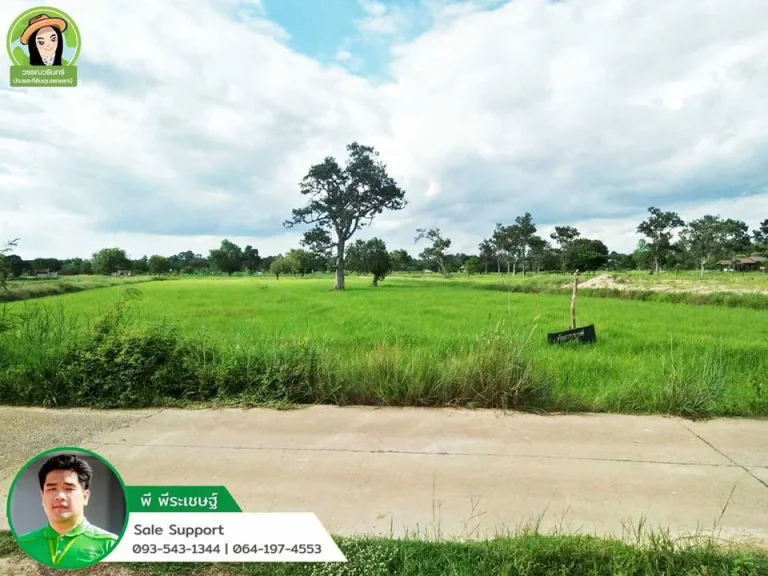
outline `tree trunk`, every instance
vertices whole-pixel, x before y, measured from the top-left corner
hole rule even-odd
[[[579,270],[576,270],[574,274],[573,287],[572,291],[571,306],[571,330],[576,329],[576,300]]]
[[[487,276],[488,272],[488,261],[486,261],[485,264],[485,273]]]
[[[377,287],[378,285],[378,277],[375,273],[373,276],[373,287]]]
[[[655,274],[659,275],[659,260],[658,256],[656,256],[654,257],[655,269]]]
[[[516,276],[516,261],[517,260],[513,261],[512,274],[514,276]]]
[[[705,271],[704,267],[706,262],[707,261],[703,260],[701,262],[701,277],[704,277]]]
[[[345,242],[341,239],[337,245],[336,272],[336,277],[335,290],[345,290],[344,261]]]
[[[501,274],[501,263],[500,259],[497,259],[497,273],[500,274]]]
[[[506,263],[507,265],[507,274],[511,273],[510,272],[510,263],[508,259]]]

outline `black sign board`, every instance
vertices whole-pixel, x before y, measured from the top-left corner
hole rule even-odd
[[[591,325],[561,332],[552,333],[548,333],[547,336],[549,344],[557,344],[576,341],[576,342],[587,343],[592,343],[596,342],[596,334],[594,325]]]

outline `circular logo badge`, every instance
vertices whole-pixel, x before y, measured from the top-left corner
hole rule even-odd
[[[7,504],[7,516],[12,535],[19,546],[30,558],[52,569],[75,570],[87,568],[105,559],[117,545],[125,532],[128,522],[127,500],[123,481],[115,469],[97,453],[80,448],[64,447],[46,451],[34,457],[21,468],[10,487]]]
[[[15,19],[9,29],[6,42],[10,60],[13,66],[74,66],[79,56],[81,48],[81,36],[77,26],[70,16],[58,9],[51,7],[37,7],[26,11]]]

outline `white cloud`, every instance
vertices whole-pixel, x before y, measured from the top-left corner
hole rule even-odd
[[[340,50],[336,53],[335,58],[335,60],[342,62],[348,61],[352,59],[353,57],[351,53],[349,51],[345,50]]]
[[[297,185],[310,166],[328,155],[344,156],[344,145],[353,140],[373,144],[407,193],[408,209],[384,216],[365,235],[380,233],[391,246],[413,250],[415,227],[439,226],[461,251],[472,252],[497,221],[509,222],[528,210],[545,230],[557,224],[580,225],[585,236],[599,235],[613,250],[632,250],[638,238],[634,231],[649,205],[678,210],[685,219],[709,211],[746,220],[752,226],[768,216],[768,129],[768,15],[761,0],[736,0],[724,11],[720,0],[682,0],[663,4],[631,0],[516,0],[489,13],[487,1],[457,3],[429,0],[435,25],[418,39],[394,48],[388,83],[376,84],[336,66],[327,67],[288,48],[278,26],[265,20],[254,2],[246,18],[232,18],[241,3],[231,0],[89,2],[85,0],[62,0],[60,7],[76,19],[85,43],[79,64],[80,85],[73,89],[0,89],[0,238],[22,237],[18,252],[26,257],[88,255],[100,247],[120,242],[133,254],[211,249],[223,238],[250,238],[263,253],[297,245],[296,231],[284,231],[281,224],[302,201]],[[7,0],[0,5],[0,21],[9,22],[29,6],[25,1]],[[366,17],[371,22],[403,14],[368,1]],[[119,37],[106,25],[117,13],[127,36]],[[353,61],[340,51],[336,61],[348,65]]]
[[[397,7],[387,6],[382,2],[374,0],[359,0],[359,3],[365,13],[365,17],[357,21],[358,29],[362,32],[368,34],[385,36],[394,34],[401,30],[403,26],[407,23],[405,15],[402,10]]]

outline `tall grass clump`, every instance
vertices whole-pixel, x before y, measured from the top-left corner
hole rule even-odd
[[[0,374],[0,403],[10,404],[25,403],[44,406],[55,405],[55,383],[60,380],[65,369],[67,354],[77,332],[77,318],[67,315],[61,306],[27,305],[17,314],[11,314],[4,305],[0,323],[0,365],[4,366]]]
[[[528,339],[511,334],[498,323],[490,332],[476,337],[474,341],[458,350],[437,350],[405,349],[389,345],[377,345],[371,350],[343,363],[338,363],[328,375],[324,396],[336,404],[370,404],[390,406],[421,406],[426,407],[451,406],[533,410],[546,410],[552,402],[551,384],[538,373],[527,349]]]
[[[727,383],[722,350],[711,350],[699,357],[681,359],[677,358],[672,350],[668,360],[664,362],[664,378],[658,401],[659,407],[663,412],[693,418],[709,417],[717,413],[721,408]]]
[[[60,307],[29,305],[11,319],[0,339],[0,358],[11,368],[0,374],[0,404],[53,406],[142,407],[200,402],[244,403],[254,405],[277,403],[309,404],[314,403],[416,406],[464,406],[546,410],[552,401],[550,384],[539,377],[527,353],[525,340],[512,338],[499,326],[460,351],[448,350],[438,354],[416,350],[407,351],[382,344],[352,359],[309,339],[265,334],[223,343],[203,333],[184,337],[173,323],[162,321],[141,324],[131,312],[131,294],[125,295],[94,323],[83,328],[76,318],[68,318]]]

